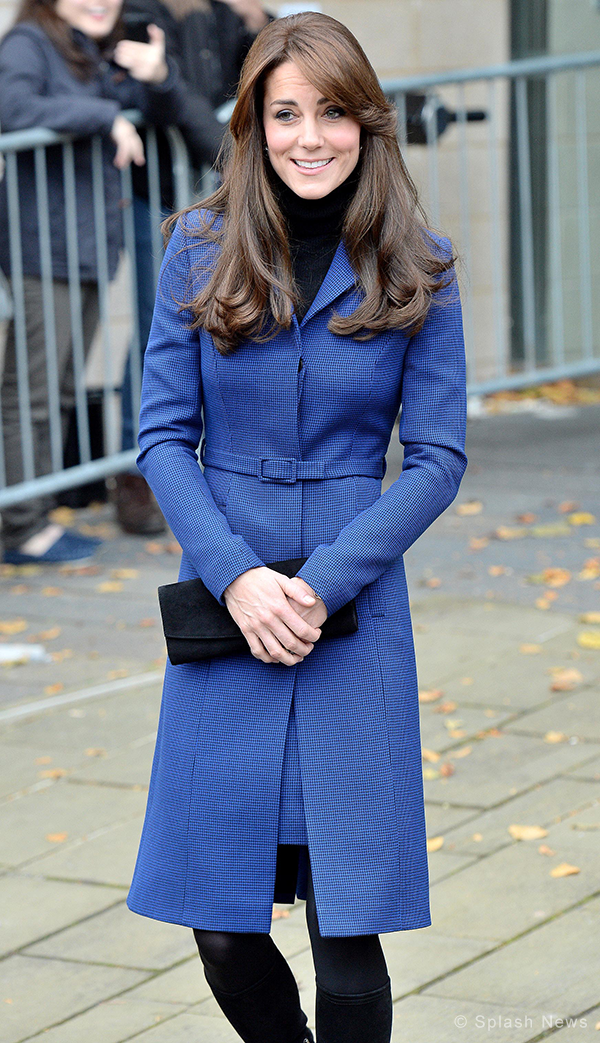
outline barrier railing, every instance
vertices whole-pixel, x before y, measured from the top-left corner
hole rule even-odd
[[[592,252],[591,216],[600,212],[600,179],[590,179],[590,150],[600,146],[600,51],[583,54],[531,59],[489,67],[383,81],[384,90],[398,105],[400,147],[434,224],[450,234],[464,263],[459,265],[470,393],[481,393],[600,371],[599,304],[592,291],[600,254]],[[93,217],[96,230],[104,439],[104,451],[100,459],[92,459],[86,392],[82,299],[79,269],[74,139],[43,129],[0,134],[9,206],[10,289],[0,280],[0,320],[12,311],[17,369],[22,481],[7,485],[0,424],[0,507],[73,487],[132,468],[138,450],[119,450],[118,410],[121,375],[115,359],[106,246],[101,138],[92,140]],[[38,222],[51,470],[43,475],[36,472],[28,373],[17,155],[33,152]],[[66,223],[68,278],[79,465],[64,467],[64,432],[60,409],[55,334],[50,217],[48,204],[47,149],[61,147]],[[121,172],[121,203],[130,308],[131,382],[135,420],[141,384],[132,176],[127,168]],[[162,253],[160,168],[155,130],[145,130],[153,273],[155,281]],[[178,130],[168,129],[175,207],[180,208],[209,191],[211,174],[205,171],[199,187],[192,185],[188,153]],[[141,115],[125,114],[139,124]]]

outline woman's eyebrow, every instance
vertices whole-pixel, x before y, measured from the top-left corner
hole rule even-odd
[[[290,99],[276,100],[270,103],[270,105],[290,105],[298,107],[297,101]],[[328,98],[320,98],[317,104],[319,105],[324,104],[328,102]]]

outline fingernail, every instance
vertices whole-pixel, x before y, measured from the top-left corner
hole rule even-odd
[[[316,600],[314,596],[309,595],[305,595],[304,598],[305,602],[312,602]]]

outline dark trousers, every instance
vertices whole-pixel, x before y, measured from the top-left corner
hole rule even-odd
[[[43,305],[42,282],[38,277],[26,276],[24,280],[24,303],[27,356],[28,396],[30,407],[35,476],[51,473],[52,469],[50,434],[50,404]],[[9,325],[7,332],[1,394],[3,444],[7,486],[23,481],[22,444],[14,319]],[[75,388],[69,290],[68,283],[63,280],[53,280],[54,328],[61,435],[64,443],[70,413],[75,402]],[[3,541],[7,548],[15,549],[46,526],[48,512],[55,504],[52,496],[39,496],[2,510]],[[81,283],[82,319],[84,357],[88,354],[98,323],[98,288],[95,282]]]
[[[195,929],[194,934],[204,968],[205,977],[225,1015],[246,1043],[302,1043],[314,1040],[307,1027],[307,1017],[301,1009],[297,986],[292,971],[269,934],[222,932]],[[390,982],[385,958],[378,935],[324,937],[320,934],[311,872],[309,863],[306,914],[317,985],[316,1016],[317,1043],[389,1043],[392,1024],[392,1003]]]

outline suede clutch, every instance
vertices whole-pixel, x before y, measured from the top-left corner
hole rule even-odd
[[[169,584],[158,587],[159,602],[169,659],[173,666],[189,663],[220,655],[251,654],[247,641],[226,607],[221,605],[200,578]],[[356,602],[352,599],[326,619],[321,628],[321,640],[354,632],[358,629]],[[307,558],[300,558],[271,563],[267,566],[289,577],[294,577]]]

